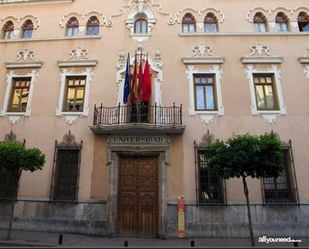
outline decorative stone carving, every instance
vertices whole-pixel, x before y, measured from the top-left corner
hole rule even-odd
[[[7,142],[12,141],[16,141],[17,136],[15,135],[17,134],[13,133],[13,131],[10,132],[5,135],[5,141]]]
[[[203,143],[203,144],[210,143],[214,141],[215,141],[215,136],[213,134],[212,135],[208,129],[207,132],[207,133],[203,135],[202,139]]]
[[[66,15],[62,16],[59,22],[60,27],[65,28],[67,23],[71,17],[75,17],[78,19],[80,28],[79,30],[80,32],[84,32],[85,31],[88,20],[93,16],[95,16],[97,17],[99,21],[101,26],[107,25],[105,26],[109,27],[113,25],[108,25],[108,19],[106,15],[97,11],[93,11],[86,13],[72,12]]]
[[[153,101],[159,106],[163,106],[162,101],[162,95],[161,86],[163,82],[163,63],[161,57],[161,53],[159,49],[157,47],[155,55],[155,59],[154,59],[149,55],[147,53],[143,52],[143,49],[140,44],[138,48],[138,51],[136,56],[137,62],[138,60],[139,62],[142,55],[142,60],[146,61],[147,55],[150,67],[152,71],[156,72],[157,76],[154,80],[153,89]],[[118,94],[116,106],[120,103],[123,103],[124,76],[126,68],[126,60],[125,55],[126,53],[122,50],[121,50],[117,64],[117,76]],[[133,54],[130,58],[130,66],[133,66],[135,61],[135,55]]]
[[[70,130],[69,131],[68,133],[64,135],[63,140],[59,145],[61,146],[68,147],[77,147],[78,145],[78,144],[75,140],[75,135],[72,134]]]
[[[201,43],[201,44],[193,48],[192,49],[194,53],[191,55],[190,55],[187,57],[182,58],[183,63],[186,64],[221,64],[223,63],[225,58],[224,57],[220,57],[212,53],[212,47],[206,45]]]
[[[40,26],[40,19],[38,17],[31,15],[27,15],[23,17],[8,16],[2,19],[0,19],[0,26],[2,26],[8,21],[13,21],[11,22],[20,24],[20,28],[24,22],[29,19],[31,20],[33,24],[33,28],[36,29]],[[20,30],[19,29],[15,29],[14,32],[14,35],[19,35]],[[16,30],[17,33],[15,33]]]
[[[309,66],[306,66],[306,68],[304,68],[304,72],[307,79],[309,82]]]
[[[245,64],[253,64],[257,63],[261,64],[265,63],[270,64],[281,64],[283,60],[283,58],[270,54],[269,50],[271,49],[267,46],[260,44],[262,43],[257,43],[257,44],[250,47],[251,53],[252,54],[245,55],[247,56],[241,58],[241,61]]]
[[[39,68],[42,66],[43,62],[39,61],[38,60],[34,58],[35,54],[34,52],[29,50],[30,49],[25,49],[25,50],[20,52],[17,54],[17,58],[11,62],[5,63],[6,67],[6,68],[10,69],[21,68]]]
[[[71,67],[82,66],[86,67],[91,66],[96,66],[98,62],[98,61],[88,57],[88,50],[84,49],[80,47],[77,47],[77,48],[70,51],[70,57],[61,61],[58,61],[58,66],[61,67]]]

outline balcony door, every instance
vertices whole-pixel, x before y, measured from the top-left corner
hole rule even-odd
[[[154,238],[158,235],[158,157],[121,157],[119,167],[118,205],[118,218],[117,222],[118,236],[123,237],[131,237]]]

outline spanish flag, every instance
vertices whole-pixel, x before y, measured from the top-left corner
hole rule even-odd
[[[137,103],[138,95],[139,94],[138,91],[137,73],[137,58],[135,53],[134,71],[132,82],[132,86],[131,91],[132,92],[131,97],[132,103],[135,104]]]

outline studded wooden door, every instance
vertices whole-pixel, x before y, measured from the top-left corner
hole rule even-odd
[[[123,157],[120,159],[119,172],[118,205],[118,235],[122,237],[146,237],[153,238],[157,236],[158,230],[158,163],[156,157]]]

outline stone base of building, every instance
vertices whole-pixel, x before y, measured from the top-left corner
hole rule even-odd
[[[107,204],[102,202],[94,203],[64,204],[58,204],[46,202],[18,201],[15,207],[15,219],[13,225],[13,230],[36,231],[43,232],[66,233],[110,237],[110,231],[108,231],[107,216]],[[186,205],[186,238],[249,238],[249,234],[247,216],[247,210],[245,205],[232,205],[220,207],[204,207],[192,205]],[[251,205],[252,218],[255,237],[257,238],[264,235],[271,237],[280,237],[309,238],[309,205],[293,206],[273,206]],[[168,212],[167,231],[166,238],[177,238],[177,205],[168,205]],[[9,222],[10,204],[0,204],[0,229],[7,229]]]

